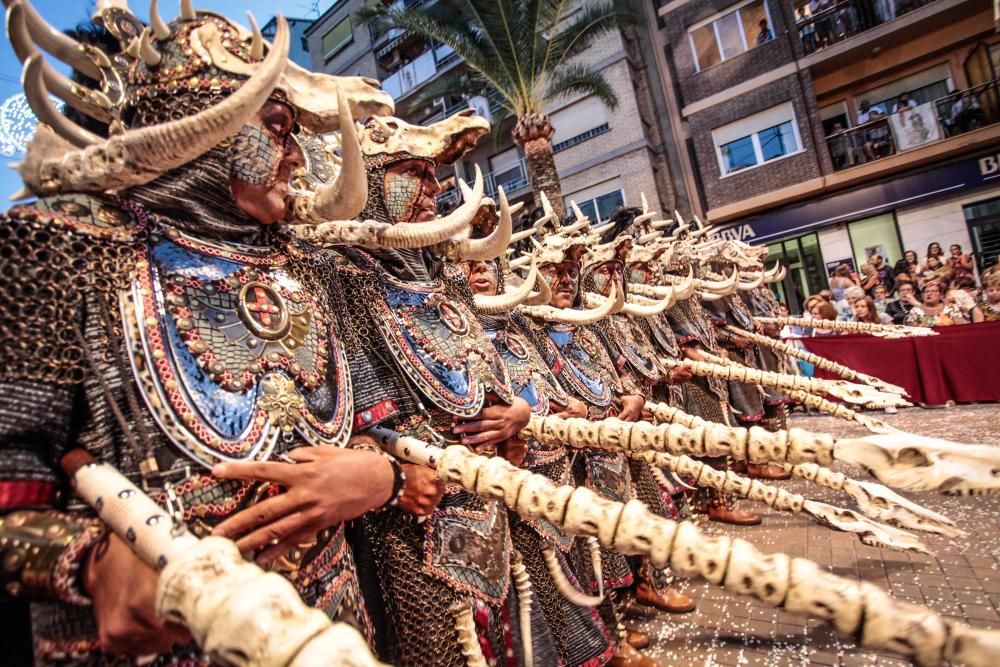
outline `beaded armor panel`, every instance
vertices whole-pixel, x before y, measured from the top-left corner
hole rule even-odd
[[[614,365],[607,352],[594,333],[583,327],[555,323],[545,328],[544,335],[540,337],[546,346],[545,357],[553,373],[565,386],[591,405],[602,408],[610,406],[614,393],[621,393],[622,389]]]
[[[663,373],[657,360],[653,345],[648,336],[639,323],[629,316],[621,314],[611,316],[611,325],[617,333],[620,340],[620,350],[631,368],[638,376],[651,385],[659,382]]]
[[[551,401],[565,406],[568,401],[568,396],[543,360],[532,342],[524,335],[508,326],[500,329],[485,329],[507,370],[514,393],[528,402],[533,414],[544,416],[549,413]]]
[[[134,373],[147,405],[174,444],[207,467],[222,459],[266,459],[281,434],[296,431],[310,444],[343,444],[349,436],[351,400],[350,380],[329,307],[312,295],[288,269],[289,257],[285,252],[197,240],[173,229],[152,230],[147,245],[139,250],[133,287],[121,300]]]

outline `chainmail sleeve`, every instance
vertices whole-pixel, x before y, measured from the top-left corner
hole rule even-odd
[[[0,219],[0,273],[3,277],[4,298],[0,300],[0,337],[6,342],[0,349],[0,550],[2,596],[77,604],[88,603],[78,585],[77,572],[90,546],[104,535],[100,522],[89,516],[62,511],[70,493],[67,481],[59,470],[59,461],[78,435],[84,398],[85,352],[81,333],[88,292],[110,286],[109,273],[97,267],[116,267],[120,250],[103,238],[78,234],[58,212],[37,207],[17,207]]]

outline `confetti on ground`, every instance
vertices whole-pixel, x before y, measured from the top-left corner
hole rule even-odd
[[[916,533],[934,555],[902,553],[863,545],[856,536],[823,528],[803,515],[783,514],[744,500],[739,506],[762,513],[764,520],[760,526],[738,527],[702,521],[701,526],[708,533],[742,537],[766,552],[782,551],[790,555],[810,558],[834,573],[875,583],[899,598],[918,603],[977,627],[1000,629],[1000,497],[949,497],[934,493],[904,494],[912,500],[951,518],[969,534],[962,538],[947,538],[927,533]],[[910,662],[856,647],[854,642],[839,638],[828,625],[798,617],[747,598],[737,597],[698,578],[677,581],[679,590],[699,600],[696,612],[683,615],[658,614],[655,619],[628,624],[651,635],[652,645],[643,652],[664,666],[737,666],[798,667],[811,665],[892,667]],[[882,418],[895,427],[917,434],[945,438],[958,442],[1000,445],[1000,405],[973,405],[934,410],[910,408]],[[789,425],[842,436],[866,434],[864,428],[836,418],[795,414]],[[775,483],[788,490],[816,500],[853,508],[850,499],[843,494],[795,479]],[[872,479],[859,470],[840,465],[839,470],[858,479]]]

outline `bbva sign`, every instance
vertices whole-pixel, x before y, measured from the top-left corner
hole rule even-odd
[[[757,237],[757,234],[749,223],[744,223],[722,229],[712,234],[712,237],[717,239],[741,241],[748,241]]]

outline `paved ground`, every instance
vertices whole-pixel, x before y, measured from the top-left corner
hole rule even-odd
[[[841,575],[864,579],[891,591],[897,597],[928,606],[941,613],[979,627],[1000,628],[1000,496],[958,499],[925,492],[907,497],[950,517],[969,533],[968,537],[951,539],[929,534],[919,534],[934,555],[908,554],[865,546],[854,535],[827,530],[802,515],[780,514],[760,505],[765,518],[761,526],[737,528],[713,523],[702,524],[707,532],[742,537],[766,552],[782,551],[791,555],[807,557]],[[637,627],[650,633],[654,643],[646,652],[666,666],[755,665],[781,666],[792,665],[904,665],[903,661],[856,648],[853,642],[841,640],[826,626],[791,615],[746,598],[738,598],[700,579],[680,581],[680,589],[699,600],[698,608],[693,614],[673,616],[663,614]],[[962,442],[1000,444],[1000,405],[977,405],[934,410],[907,409],[885,417],[893,425],[914,433],[943,437]],[[793,416],[793,426],[842,434],[864,434],[864,429],[829,417],[805,416]],[[777,484],[816,500],[851,507],[848,497],[795,479]],[[842,468],[859,479],[867,478],[861,471]],[[750,510],[749,500],[740,505]]]

